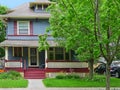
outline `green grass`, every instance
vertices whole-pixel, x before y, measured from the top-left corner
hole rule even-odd
[[[0,73],[0,88],[24,88],[28,86],[28,80],[26,80],[22,77],[20,73],[15,71],[10,71],[6,72]]]
[[[105,87],[105,77],[103,76],[96,76],[96,78],[95,76],[93,80],[89,80],[88,78],[72,79],[63,79],[49,78],[43,80],[43,84],[44,83],[46,87]],[[112,76],[110,80],[111,82],[111,87],[120,87],[120,79],[116,78],[112,78]]]
[[[7,79],[3,80],[5,79],[0,79],[0,88],[24,88],[28,86],[28,80],[21,79],[19,80],[12,80],[8,79],[7,81]]]

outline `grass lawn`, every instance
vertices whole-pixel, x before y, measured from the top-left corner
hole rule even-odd
[[[72,79],[63,79],[49,78],[43,80],[44,85],[47,87],[105,87],[105,77],[103,76],[95,76],[93,80],[89,80],[88,78]],[[111,87],[120,87],[120,79],[111,77],[110,82],[111,80]]]
[[[4,79],[0,79],[0,88],[24,88],[28,86],[28,80],[20,79],[21,80],[16,80]]]

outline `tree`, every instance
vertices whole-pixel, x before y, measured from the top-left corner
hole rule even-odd
[[[120,34],[120,13],[119,15],[120,7],[119,9],[120,1],[118,0],[104,0],[104,2],[100,2],[100,0],[96,0],[97,4],[98,2],[98,7],[96,16],[97,28],[96,33],[97,31],[96,36],[99,44],[99,48],[101,52],[101,54],[105,59],[107,63],[106,64],[106,90],[110,90],[110,66],[112,62],[117,54],[119,50]]]
[[[94,34],[94,27],[91,25],[94,24],[93,15],[94,15],[93,8],[92,6],[91,8],[91,3],[87,2],[89,1],[69,0],[57,0],[56,2],[57,4],[52,5],[50,8],[51,11],[50,26],[48,29],[48,30],[59,44],[60,45],[64,47],[68,50],[72,49],[72,50],[76,51],[77,54],[80,59],[85,61],[87,60],[89,61],[90,71],[90,79],[94,78],[93,77],[93,67],[94,59],[96,59],[99,55],[99,49],[97,47],[96,41],[93,34]],[[40,44],[45,46],[42,47],[38,47],[40,48],[39,49],[43,48],[41,49],[46,48],[47,45],[42,41],[46,40],[44,36],[43,38],[45,39],[40,39],[39,42],[43,44]],[[88,5],[89,7],[86,7],[86,3]],[[90,12],[86,12],[86,10],[87,8],[87,11],[91,11]],[[81,11],[85,12],[83,13],[79,12]],[[87,21],[86,23],[84,22]],[[93,24],[88,24],[91,23]],[[83,17],[84,15],[84,19]]]
[[[4,41],[5,39],[5,25],[0,19],[0,42]],[[3,6],[0,5],[0,14],[4,14],[7,13],[8,9],[7,7]],[[1,46],[0,49],[0,58],[4,56],[5,54],[5,52],[3,48]]]
[[[89,59],[91,63],[99,56],[103,56],[105,59],[107,63],[106,66],[106,90],[110,90],[110,65],[113,60],[118,52],[119,43],[120,35],[120,13],[119,15],[120,7],[119,9],[120,1],[118,0],[57,0],[56,2],[56,6],[55,4],[50,7],[51,16],[50,21],[50,26],[48,30],[49,31],[53,34],[52,35],[58,43],[68,49],[72,49],[75,50],[80,58],[81,59]],[[93,69],[91,68],[91,73]],[[45,37],[44,40],[46,40]],[[92,63],[91,66],[92,67]]]

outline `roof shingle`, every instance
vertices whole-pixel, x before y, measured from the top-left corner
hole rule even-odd
[[[48,12],[44,12],[46,11],[42,12],[36,13],[29,7],[29,3],[24,3],[26,4],[23,4],[17,7],[11,12],[9,13],[4,15],[0,15],[0,17],[5,18],[43,18],[48,19],[50,17],[50,13]]]
[[[0,46],[7,46],[20,47],[38,47],[39,45],[38,41],[34,40],[36,41],[32,40],[6,40],[2,42],[1,41]],[[57,46],[57,43],[51,40],[52,41],[47,41],[50,46],[52,47],[53,46]]]

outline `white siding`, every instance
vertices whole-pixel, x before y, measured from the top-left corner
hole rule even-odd
[[[88,63],[84,62],[48,62],[47,65],[48,68],[84,68],[88,67]]]

